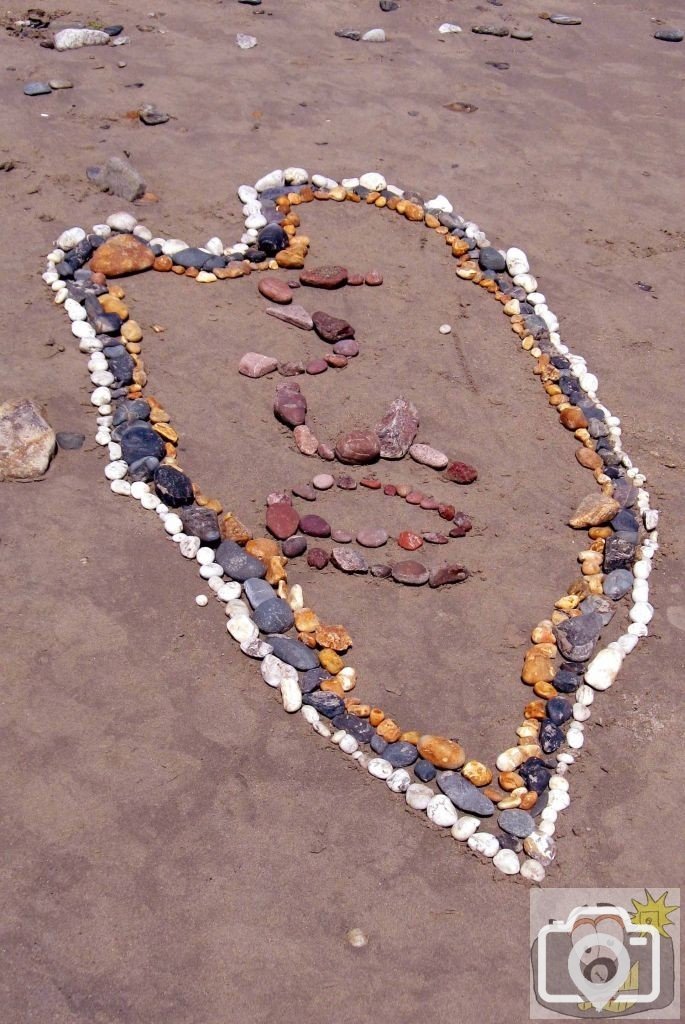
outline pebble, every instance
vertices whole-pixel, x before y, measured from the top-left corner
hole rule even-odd
[[[241,357],[238,368],[240,374],[256,379],[273,372],[278,368],[278,360],[273,357],[254,352],[247,352]]]
[[[55,50],[61,51],[80,48],[85,46],[96,45],[107,45],[110,41],[110,37],[106,32],[87,28],[67,28],[55,33],[53,41]]]
[[[544,867],[550,866],[556,855],[556,843],[554,839],[537,832],[533,832],[524,839],[524,850],[532,860],[536,861]]]
[[[387,744],[383,752],[384,758],[395,768],[403,768],[411,765],[417,760],[418,754],[416,746],[412,744],[401,740]]]
[[[574,16],[562,14],[554,14],[549,17],[549,22],[553,24],[570,26],[574,26],[582,24],[581,18]]]
[[[450,34],[463,32],[462,31],[461,27],[455,24],[451,23],[443,23],[439,26],[438,31],[441,34]]]
[[[427,568],[420,562],[413,560],[407,560],[405,561],[396,563],[391,566],[391,573],[392,577],[396,582],[412,586],[421,586],[428,582],[430,574]]]
[[[498,823],[503,831],[518,838],[524,839],[534,831],[535,827],[535,823],[534,819],[527,811],[518,809],[503,810],[498,817]]]
[[[445,795],[441,794],[435,794],[426,806],[426,814],[430,821],[439,826],[450,828],[456,824],[458,819],[457,813],[453,805]]]
[[[367,464],[376,460],[380,454],[380,442],[378,437],[372,430],[364,428],[354,430],[339,436],[335,445],[335,454],[338,461],[347,464]]]
[[[534,860],[525,860],[520,868],[520,875],[530,881],[540,883],[544,880],[546,872],[543,865]]]
[[[214,557],[216,562],[223,567],[225,573],[235,581],[242,582],[255,577],[264,577],[266,573],[266,568],[260,560],[249,554],[237,543],[231,540],[224,540],[216,550]]]
[[[589,659],[603,627],[602,616],[597,612],[591,612],[574,618],[569,618],[554,626],[553,630],[559,650],[563,657],[572,662],[583,662]]]
[[[355,549],[351,548],[334,547],[332,551],[331,556],[331,560],[336,567],[342,571],[348,573],[366,573],[368,570],[368,563],[362,554]]]
[[[488,833],[482,832],[477,832],[470,836],[467,842],[470,849],[488,858],[493,858],[497,853],[499,849],[499,843],[496,837]]]
[[[495,855],[493,859],[493,864],[503,873],[507,875],[514,875],[519,873],[521,868],[520,862],[518,856],[513,850],[505,849],[500,849]]]
[[[410,808],[421,811],[426,809],[431,800],[435,795],[433,790],[428,786],[421,783],[412,783],[406,788],[405,795],[406,802]]]
[[[383,758],[378,757],[370,759],[367,771],[374,777],[386,781],[389,779],[393,772],[393,766],[386,760]]]
[[[148,126],[156,126],[168,122],[170,118],[169,114],[160,110],[153,104],[144,104],[139,111],[139,118],[142,123]]]
[[[419,424],[418,411],[413,403],[405,398],[400,396],[393,401],[381,420],[376,426],[374,431],[380,443],[380,457],[386,459],[400,459],[404,457],[409,449],[416,435]]]
[[[446,771],[437,773],[437,783],[440,788],[456,807],[468,813],[480,816],[491,816],[494,812],[494,805],[480,790],[461,775],[453,771]]]
[[[330,560],[329,554],[321,548],[313,548],[308,551],[307,558],[307,563],[311,568],[322,569],[326,567]]]
[[[417,463],[439,470],[444,468],[448,465],[449,459],[444,453],[426,444],[418,443],[420,444],[412,444],[409,450],[410,457]]]
[[[683,41],[684,37],[683,31],[675,28],[658,29],[654,34],[654,38],[658,40],[678,43]]]
[[[289,679],[297,683],[297,671],[291,666],[284,663],[272,654],[266,656],[262,662],[261,669],[261,673],[263,678],[266,683],[274,688],[281,687],[284,680]]]
[[[356,540],[362,547],[375,548],[380,547],[386,544],[388,540],[388,533],[384,528],[367,527],[359,530],[356,536]]]
[[[293,713],[300,710],[302,706],[302,694],[298,684],[297,677],[293,678],[289,676],[284,676],[280,683],[280,692],[284,710],[289,713]]]
[[[242,50],[247,50],[255,47],[258,42],[257,38],[254,36],[242,33],[236,33],[236,45]]]
[[[607,495],[590,494],[584,498],[569,521],[569,525],[577,529],[584,529],[589,527],[602,525],[612,520],[620,510],[620,505],[615,499]]]
[[[267,507],[265,518],[266,528],[272,535],[280,540],[285,540],[297,533],[300,526],[300,518],[295,508],[291,504],[283,503],[272,504]]]
[[[55,436],[58,447],[63,450],[77,450],[81,448],[85,441],[85,435],[80,433],[63,431],[58,431]]]
[[[274,403],[274,413],[279,420],[291,428],[304,424],[307,410],[307,404],[305,396],[300,391],[298,385],[292,383],[277,385]]]
[[[90,261],[90,268],[93,273],[101,273],[108,277],[116,277],[143,271],[150,268],[154,262],[155,257],[151,249],[144,243],[130,234],[121,234],[113,236],[97,248]]]
[[[509,30],[503,26],[480,25],[472,27],[472,33],[487,35],[501,37],[505,37],[509,35]]]
[[[475,481],[478,475],[477,471],[474,467],[459,461],[455,461],[448,464],[444,475],[447,480],[460,484],[469,484]]]
[[[288,304],[292,303],[292,291],[285,280],[273,277],[262,276],[259,281],[258,286],[258,291],[266,298],[273,302],[284,304]]]
[[[318,474],[313,477],[312,482],[313,487],[319,490],[328,490],[334,485],[335,481],[332,475],[323,473],[322,474]]]
[[[388,788],[395,793],[405,793],[408,789],[411,783],[411,778],[406,770],[400,767],[393,772],[386,781]]]
[[[246,614],[233,616],[229,619],[226,625],[227,630],[234,640],[241,644],[251,642],[258,638],[258,630],[256,624]]]
[[[331,528],[329,523],[321,517],[313,514],[309,514],[302,517],[299,521],[299,529],[306,535],[318,538],[325,538],[331,536]]]
[[[301,305],[293,303],[286,308],[282,306],[273,307],[273,306],[266,307],[265,312],[269,315],[278,319],[288,324],[304,330],[313,330],[313,320],[311,315]]]
[[[26,84],[23,89],[23,93],[28,96],[33,96],[49,94],[52,92],[51,86],[46,82],[33,81]]]
[[[363,34],[361,38],[363,41],[377,43],[382,43],[386,41],[386,36],[384,30],[379,28],[372,29]]]
[[[527,30],[513,29],[510,34],[512,39],[523,41],[529,41],[533,40],[533,33]]]
[[[480,826],[481,822],[479,818],[470,815],[466,815],[458,819],[457,823],[452,828],[451,833],[454,838],[459,841],[466,841],[477,831]]]
[[[368,938],[362,930],[358,928],[353,928],[346,933],[346,940],[353,948],[362,948],[368,945]]]
[[[298,279],[302,285],[330,290],[339,288],[347,284],[348,272],[346,268],[335,265],[328,265],[303,270]]]

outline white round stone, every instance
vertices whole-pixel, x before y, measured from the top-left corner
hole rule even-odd
[[[122,452],[121,445],[116,442],[110,442],[108,446],[108,451],[109,457],[111,461],[115,461],[120,460],[122,456]]]
[[[425,810],[428,804],[435,794],[433,790],[427,785],[420,783],[412,783],[406,788],[405,798],[408,805],[412,808],[420,811]]]
[[[514,247],[507,249],[505,258],[508,271],[512,277],[523,274],[527,274],[530,269],[528,258],[525,253],[521,249]]]
[[[208,602],[208,597],[204,594],[198,594],[195,598],[195,602],[197,606],[202,607],[207,606]]]
[[[507,849],[501,849],[495,855],[493,859],[493,865],[505,875],[515,875],[519,873],[521,867],[518,855],[513,850]]]
[[[555,834],[556,828],[555,823],[547,820],[540,822],[537,827],[539,834],[543,836],[551,837]]]
[[[102,386],[100,387],[96,387],[92,393],[90,398],[91,404],[98,407],[111,401],[111,393],[108,387]]]
[[[174,513],[168,513],[164,520],[164,528],[167,533],[171,535],[182,532],[183,530],[183,525],[179,516]]]
[[[140,503],[143,508],[147,510],[154,510],[160,505],[160,499],[156,494],[149,492],[143,494],[140,499]]]
[[[575,763],[575,757],[571,754],[567,752],[561,752],[557,754],[557,760],[561,763],[567,765],[571,765]]]
[[[639,638],[626,633],[620,636],[617,642],[625,656],[632,653],[639,641]]]
[[[350,755],[356,752],[359,748],[358,740],[351,734],[347,732],[341,741],[340,740],[339,746],[342,751],[347,754]]]
[[[567,780],[558,776],[554,776],[550,779],[549,786],[549,790],[561,790],[568,793],[569,788],[569,784]]]
[[[131,484],[131,496],[137,500],[140,500],[144,494],[149,493],[149,485],[143,481],[136,481]]]
[[[301,713],[306,722],[312,726],[320,720],[320,716],[318,712],[314,707],[308,705],[304,705],[301,709]]]
[[[141,224],[137,224],[133,231],[133,235],[137,238],[146,243],[150,243],[152,239],[152,231],[146,226]]]
[[[259,630],[253,620],[244,614],[234,616],[227,621],[226,626],[228,633],[239,643],[249,642],[257,638],[259,634]],[[279,685],[273,683],[269,685]]]
[[[547,807],[552,810],[561,811],[567,808],[571,802],[569,794],[561,790],[555,790],[550,792]]]
[[[312,184],[317,188],[328,190],[330,190],[338,186],[336,180],[321,174],[317,173],[312,176]]]
[[[527,859],[522,864],[520,870],[520,875],[530,881],[540,883],[544,880],[546,872],[544,866],[533,859]]]
[[[426,814],[430,821],[439,826],[449,828],[456,824],[458,817],[456,810],[450,800],[443,794],[435,794],[426,807]]]
[[[566,742],[571,749],[581,749],[584,743],[584,734],[578,729],[572,727],[567,731],[566,738]]]
[[[102,428],[95,434],[95,441],[98,445],[105,446],[109,445],[111,438],[111,432],[107,429]]]
[[[631,595],[634,603],[643,602],[647,602],[649,595],[649,582],[645,579],[636,579],[632,589],[632,593]]]
[[[649,632],[647,625],[642,623],[638,623],[632,622],[627,630],[628,634],[633,635],[639,637],[646,637]]]
[[[124,233],[132,233],[138,222],[136,217],[131,213],[124,211],[119,211],[110,215],[107,219],[106,223],[112,230]]]
[[[584,684],[583,684],[577,689],[575,697],[577,702],[586,706],[590,706],[594,701],[595,694],[594,689]]]
[[[443,213],[453,213],[453,207],[450,201],[443,194],[438,194],[437,196],[427,202],[426,207],[431,210],[437,210]]]
[[[439,328],[439,333],[446,335],[451,333],[452,329],[451,325],[444,323]]]
[[[122,460],[117,460],[107,464],[104,469],[104,473],[107,479],[112,481],[122,479],[126,476],[128,469],[128,464]]]
[[[267,222],[263,214],[259,213],[257,214],[252,214],[245,219],[245,228],[248,230],[258,230],[265,226]]]
[[[308,173],[306,169],[299,167],[287,167],[283,173],[285,184],[294,185],[302,185],[307,183],[309,179]]]
[[[56,248],[63,250],[64,254],[68,252],[86,238],[86,233],[84,229],[80,227],[73,227],[64,231],[57,239],[55,243]]]
[[[216,595],[217,591],[223,586],[223,580],[218,576],[212,576],[207,582],[210,590]],[[179,535],[179,539],[183,540],[187,539],[185,535]]]
[[[199,574],[203,579],[208,580],[212,578],[221,578],[223,575],[223,569],[221,565],[212,562],[201,566],[199,570]]]
[[[546,836],[538,831],[535,831],[524,839],[524,849],[527,855],[544,867],[549,866],[556,856],[556,841],[551,837]]]
[[[97,370],[91,374],[91,381],[94,385],[99,386],[109,387],[113,384],[115,379],[113,374],[108,370]]]
[[[188,243],[180,239],[175,239],[173,238],[162,241],[162,251],[164,255],[172,256],[172,257],[182,250],[188,248]]]
[[[469,839],[478,829],[480,825],[480,819],[470,815],[463,815],[452,828],[451,833],[455,839],[463,842]]]
[[[214,236],[208,240],[205,247],[212,255],[219,256],[223,255],[224,245],[221,239],[217,236]]]
[[[214,551],[212,548],[205,546],[198,549],[196,556],[196,559],[199,565],[207,565],[214,562]]]
[[[395,769],[386,781],[388,788],[395,793],[402,793],[406,792],[411,782],[411,778],[408,772],[402,768]]]
[[[469,848],[482,855],[489,858],[493,858],[499,850],[499,842],[495,836],[485,832],[477,832],[469,837],[468,844]]]
[[[372,191],[377,191],[382,192],[386,187],[386,180],[383,175],[377,172],[368,172],[361,175],[359,181],[361,186]]]
[[[385,781],[389,778],[393,771],[392,765],[386,760],[380,757],[375,757],[370,760],[368,766],[368,772],[374,777]]]
[[[573,719],[578,722],[586,722],[591,716],[591,712],[590,708],[577,702],[573,704]]]
[[[450,34],[463,32],[462,31],[461,27],[455,24],[446,22],[439,26],[438,31],[441,34]],[[433,204],[432,200],[428,205],[430,208]],[[450,206],[450,210],[445,212],[451,212],[452,208]]]
[[[221,587],[217,592],[217,598],[223,602],[230,602],[239,599],[242,591],[242,588],[240,583],[236,581],[231,581],[227,582],[224,582]]]
[[[187,559],[194,559],[200,546],[200,540],[196,537],[186,535],[180,543],[179,546],[180,553]]]
[[[257,197],[257,191],[253,186],[247,185],[240,185],[237,192],[239,198],[242,203],[248,202],[249,200]]]
[[[113,493],[124,496],[130,496],[130,483],[123,479],[113,479],[110,485],[110,488]]]
[[[280,169],[275,169],[262,177],[256,182],[254,188],[258,194],[268,189],[280,187],[285,184],[285,180],[284,171]]]
[[[294,678],[287,676],[282,679],[280,685],[280,693],[284,710],[289,713],[293,713],[300,710],[302,706],[302,694],[298,682],[297,671]]]
[[[529,294],[537,292],[538,286],[537,278],[530,274],[526,273],[524,274],[519,274],[514,276],[513,281],[514,285],[521,287]]]
[[[313,726],[314,731],[324,738],[330,739],[331,735],[331,728],[326,722],[322,721],[317,721]]]
[[[647,625],[653,617],[654,609],[650,603],[645,601],[639,601],[633,605],[629,613],[629,616],[632,622]]]

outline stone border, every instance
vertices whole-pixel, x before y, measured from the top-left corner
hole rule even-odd
[[[531,272],[526,254],[517,248],[496,251],[478,226],[456,214],[444,195],[427,201],[388,184],[379,172],[336,181],[295,168],[271,171],[252,186],[239,186],[246,228],[239,242],[227,248],[215,237],[201,250],[202,266],[180,265],[179,253],[190,249],[182,240],[156,238],[129,213],[113,214],[105,225],[95,225],[90,236],[81,228],[69,228],[58,237],[42,277],[69,318],[80,351],[88,355],[93,405],[97,410],[96,442],[109,450],[105,474],[114,493],[131,497],[157,516],[183,556],[197,561],[211,591],[226,605],[228,630],[246,655],[260,660],[264,680],[279,691],[284,710],[299,713],[312,729],[405,799],[407,803],[502,870],[540,883],[556,854],[555,822],[570,802],[567,773],[584,743],[584,731],[596,693],[613,685],[624,659],[647,633],[652,614],[648,580],[658,545],[658,511],[651,509],[646,479],[623,450],[620,420],[597,399],[598,382],[581,356],[574,355],[562,341],[557,320]],[[577,580],[556,604],[552,617],[534,628],[522,675],[539,699],[528,704],[515,746],[501,753],[495,762],[500,781],[518,781],[497,805],[503,834],[497,837],[480,827],[496,808],[481,790],[493,776],[489,768],[477,761],[449,763],[459,745],[441,737],[412,737],[422,756],[426,779],[413,783],[406,768],[391,764],[389,748],[408,747],[409,740],[382,738],[390,718],[350,697],[344,701],[311,686],[294,666],[273,655],[273,646],[259,637],[257,602],[251,608],[241,597],[252,593],[257,574],[276,587],[277,601],[292,614],[305,609],[301,586],[287,587],[284,559],[264,559],[259,572],[239,580],[213,559],[216,551],[185,531],[182,518],[158,497],[163,481],[130,480],[113,420],[123,402],[140,397],[148,380],[139,354],[142,331],[108,320],[106,334],[95,331],[93,301],[108,292],[123,298],[123,289],[106,287],[104,278],[82,267],[110,238],[131,234],[149,253],[140,269],[172,270],[203,283],[243,276],[255,268],[303,267],[309,241],[296,233],[300,218],[287,216],[301,204],[314,200],[349,201],[392,210],[441,234],[457,260],[457,275],[484,288],[500,302],[523,349],[530,352],[549,400],[581,444],[576,458],[592,471],[602,494],[584,501],[570,525],[590,529],[591,547],[579,555],[587,589]],[[582,628],[609,614],[603,596],[608,536],[625,543],[618,553],[632,574],[630,623],[619,639],[595,650],[599,636],[569,638],[561,625],[583,619]],[[149,429],[162,440],[161,462],[187,480],[175,465],[176,433],[165,414]],[[340,649],[340,627],[321,627],[320,654]],[[345,694],[355,686],[356,670],[344,664],[335,677]],[[562,645],[570,661],[547,680],[547,672]],[[557,722],[549,717],[552,699],[575,690],[575,702],[557,701]],[[345,729],[327,721],[331,706],[344,711]],[[384,756],[369,757],[359,746],[369,740]],[[443,793],[437,793],[425,783],[435,776]]]

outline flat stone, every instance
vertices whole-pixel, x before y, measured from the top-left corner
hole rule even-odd
[[[55,434],[57,446],[62,450],[77,450],[81,448],[85,441],[85,435],[80,433],[63,431],[60,431]]]
[[[335,343],[347,339],[353,339],[355,335],[355,330],[346,320],[336,317],[323,311],[315,311],[312,315],[314,329],[320,338],[329,343]]]
[[[439,787],[457,808],[471,814],[481,816],[491,816],[494,812],[494,804],[474,785],[457,772],[451,771],[446,771],[437,773],[437,782]]]
[[[245,581],[244,588],[244,593],[253,609],[265,601],[273,599],[275,595],[272,587],[266,580],[258,578],[253,578]],[[278,658],[281,655],[277,654]]]
[[[142,123],[148,126],[155,126],[163,124],[169,121],[171,115],[158,109],[154,104],[144,104],[139,111],[139,118]]]
[[[630,539],[622,536],[611,536],[606,539],[603,560],[603,568],[605,573],[611,573],[617,569],[625,569],[629,568],[635,556],[636,550],[636,543]]]
[[[339,436],[336,442],[335,449],[336,458],[341,462],[347,464],[366,464],[376,461],[380,454],[380,441],[375,432],[367,428],[360,428]]]
[[[380,442],[380,457],[386,459],[400,459],[404,457],[409,449],[416,435],[419,425],[418,410],[413,403],[401,396],[393,400],[380,422],[376,425],[375,430]]]
[[[449,543],[449,538],[443,534],[434,532],[424,532],[422,535],[424,542],[434,544],[443,545]]]
[[[427,568],[420,562],[413,560],[408,560],[396,563],[391,566],[391,573],[392,577],[395,581],[406,585],[415,586],[423,585],[428,582],[430,574]]]
[[[132,234],[118,234],[111,237],[96,249],[90,261],[89,268],[94,273],[102,273],[106,278],[123,276],[144,271],[152,267],[155,257],[151,249]]]
[[[278,319],[286,323],[304,330],[313,330],[313,321],[312,317],[303,306],[294,303],[287,308],[270,306],[265,308],[265,312],[269,315]]]
[[[329,554],[321,548],[313,548],[308,551],[307,558],[307,563],[311,568],[322,569],[326,567],[330,560]]]
[[[336,486],[343,490],[355,490],[357,487],[357,482],[353,477],[346,475],[339,475],[335,480]]]
[[[661,41],[676,42],[682,42],[684,38],[684,34],[682,30],[671,28],[658,29],[654,34],[654,38]]]
[[[351,358],[356,357],[359,353],[359,345],[357,341],[352,338],[348,338],[336,342],[333,346],[333,353],[346,358]]]
[[[524,839],[534,831],[536,826],[534,819],[527,811],[519,809],[509,809],[501,812],[498,817],[498,823],[500,827],[505,832],[520,839]]]
[[[462,462],[457,461],[453,461],[446,468],[444,475],[447,480],[460,484],[469,484],[475,481],[478,475],[477,471],[474,467]]]
[[[109,158],[103,167],[88,168],[87,177],[102,190],[131,202],[142,197],[146,190],[145,180],[129,161],[122,157],[114,156]]]
[[[53,41],[55,50],[61,51],[80,48],[85,46],[96,45],[107,45],[110,41],[110,37],[106,32],[89,28],[66,28],[55,33]]]
[[[634,580],[632,573],[627,569],[620,568],[612,571],[603,577],[603,593],[613,601],[617,601],[631,591]]]
[[[160,465],[156,471],[154,477],[155,490],[159,498],[170,508],[179,508],[193,503],[194,497],[192,482],[188,476],[174,467],[166,465]]]
[[[431,588],[437,588],[445,585],[464,582],[468,577],[468,570],[462,565],[455,563],[434,568],[430,573],[429,584]]]
[[[230,540],[224,540],[217,548],[214,556],[215,560],[224,570],[227,576],[239,582],[244,582],[252,578],[263,578],[266,574],[266,568],[262,561],[247,553],[237,542]]]
[[[383,752],[383,757],[395,768],[402,768],[413,764],[418,759],[418,752],[415,745],[404,741],[397,741],[387,745]]]
[[[293,612],[287,602],[277,597],[272,598],[258,605],[254,610],[253,617],[256,625],[263,634],[283,633],[292,627],[294,620]],[[272,643],[271,639],[267,642]]]
[[[388,540],[388,534],[385,529],[376,527],[366,527],[359,530],[356,536],[356,540],[361,546],[369,548],[377,548],[386,544]]]
[[[320,714],[330,719],[333,719],[344,713],[344,703],[342,699],[332,692],[327,692],[316,691],[308,693],[303,693],[303,704],[314,707]]]
[[[350,573],[366,573],[368,570],[368,563],[361,553],[352,548],[348,548],[334,547],[331,554],[331,559],[334,565],[343,572]]]
[[[563,14],[553,14],[548,19],[549,22],[553,24],[568,26],[575,26],[583,24],[580,17]]]
[[[409,449],[409,454],[412,459],[418,463],[438,470],[443,469],[448,465],[449,459],[447,455],[429,445],[420,443],[418,444],[412,444]]]
[[[271,277],[262,275],[259,280],[258,285],[258,290],[261,295],[273,302],[281,304],[288,304],[292,303],[292,292],[286,281],[280,278]]]
[[[278,368],[278,372],[285,377],[290,377],[305,374],[305,366],[302,361],[292,362],[287,362],[279,363]]]
[[[421,758],[433,765],[444,770],[455,770],[461,768],[467,758],[464,751],[458,742],[436,735],[427,734],[420,737],[417,746]]]
[[[310,514],[302,517],[299,522],[299,529],[306,535],[318,538],[330,537],[331,529],[330,525],[326,520],[319,516],[314,514]]]
[[[122,432],[119,439],[122,449],[122,456],[129,466],[142,459],[150,457],[161,460],[165,454],[165,446],[162,437],[145,422],[137,422],[125,428]]]
[[[472,26],[472,33],[501,37],[505,37],[509,35],[509,29],[503,26],[483,25]]]
[[[312,480],[313,487],[321,491],[330,489],[334,485],[335,481],[332,475],[323,473],[325,474],[316,474]]]
[[[311,502],[316,501],[318,495],[316,489],[310,485],[306,484],[301,485],[294,485],[291,490],[294,496],[302,498],[304,500]]]
[[[23,95],[32,96],[51,94],[52,90],[51,86],[46,82],[33,81],[26,84],[23,89]]]
[[[305,367],[305,372],[310,375],[317,375],[326,372],[328,368],[328,364],[324,358],[317,358],[308,362]]]
[[[303,454],[307,456],[312,456],[316,454],[318,447],[318,439],[314,436],[309,427],[305,424],[300,424],[294,428],[293,435],[298,450]]]
[[[598,612],[591,612],[587,614],[565,620],[553,627],[559,650],[562,656],[572,662],[583,662],[589,659],[603,627],[602,618]]]
[[[300,679],[300,685],[302,692],[307,694],[312,693],[318,689],[321,683],[332,678],[329,672],[319,665],[318,666],[305,671],[303,675]],[[342,710],[341,706],[336,713]]]
[[[370,287],[376,287],[382,285],[383,281],[383,276],[381,272],[377,270],[369,270],[364,277],[364,283]]]
[[[285,540],[295,534],[298,530],[300,526],[300,518],[293,506],[285,503],[271,504],[267,507],[265,519],[267,529],[272,535],[280,540]]]
[[[386,579],[391,577],[391,569],[389,565],[381,564],[375,564],[370,565],[369,570],[371,576],[380,579]]]
[[[240,374],[256,379],[273,372],[278,368],[278,360],[270,356],[254,352],[247,352],[241,357],[238,368]]]
[[[22,398],[0,404],[0,480],[31,480],[40,478],[46,471],[56,447],[56,437],[52,428],[43,416],[37,403],[31,399]]]
[[[346,268],[335,265],[328,265],[315,268],[310,268],[303,270],[299,277],[300,283],[303,285],[331,290],[336,289],[345,285],[347,281],[348,275]]]
[[[505,256],[493,247],[485,247],[479,250],[479,264],[482,270],[491,270],[499,273],[505,271],[506,267],[506,260]]]
[[[298,534],[290,537],[284,540],[281,545],[283,554],[289,558],[294,558],[303,554],[307,549],[307,539],[303,536]]]
[[[315,670],[319,666],[318,655],[315,651],[307,647],[298,640],[280,635],[266,636],[266,642],[272,646],[274,655],[284,662],[301,671]]]

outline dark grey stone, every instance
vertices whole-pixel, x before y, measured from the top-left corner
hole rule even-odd
[[[631,591],[633,584],[633,576],[629,569],[616,569],[604,576],[603,583],[603,593],[612,600],[617,601]]]
[[[498,823],[502,830],[507,833],[521,839],[525,838],[535,830],[535,823],[534,819],[527,811],[519,809],[509,809],[501,812],[498,817]]]
[[[253,609],[265,601],[273,599],[275,596],[274,589],[266,580],[258,578],[253,578],[246,581],[244,587],[245,595]]]
[[[313,692],[303,692],[303,704],[314,707],[319,713],[330,719],[333,719],[344,711],[344,701],[334,693],[317,690]]]
[[[56,433],[56,441],[59,448],[63,450],[77,450],[81,448],[85,441],[85,435],[80,433],[61,431]]]
[[[573,662],[587,661],[590,657],[601,632],[603,624],[601,616],[595,611],[590,613],[566,620],[553,627],[559,650],[563,657]]]
[[[25,85],[23,91],[26,96],[33,96],[49,94],[53,91],[47,82],[43,82],[33,81],[35,82],[30,82]]]
[[[273,597],[257,605],[253,612],[253,618],[260,631],[266,634],[277,633],[283,633],[292,627],[294,620],[293,612],[287,602],[277,597]]]
[[[369,743],[376,734],[374,729],[367,720],[345,712],[336,716],[333,720],[333,725],[338,729],[343,729],[350,733],[360,742]]]
[[[598,595],[591,595],[582,601],[579,607],[583,614],[591,612],[596,612],[600,615],[603,625],[608,625],[616,612],[610,600]]]
[[[298,639],[276,635],[269,635],[264,638],[273,648],[273,654],[281,660],[300,671],[314,670],[319,665],[318,653],[302,644]],[[246,591],[248,584],[260,583],[264,581],[251,580],[246,582]]]
[[[179,515],[183,524],[184,531],[187,535],[198,537],[204,545],[214,546],[220,542],[221,538],[217,514],[212,509],[191,505],[180,510]]]
[[[432,780],[436,777],[437,771],[436,767],[430,762],[421,758],[413,766],[414,773],[420,781],[426,783]]]
[[[165,455],[165,448],[163,439],[146,423],[136,422],[124,429],[120,438],[123,459],[130,465],[142,458],[153,457],[161,460]]]
[[[216,551],[215,560],[224,570],[231,579],[242,582],[252,578],[263,578],[266,573],[266,568],[260,560],[249,554],[239,545],[235,541],[225,540],[219,546]]]
[[[155,490],[159,498],[170,508],[179,508],[193,503],[194,497],[192,483],[189,477],[184,473],[172,466],[166,465],[160,465],[156,471],[154,478]]]
[[[196,247],[189,247],[174,254],[172,257],[174,264],[186,268],[191,268],[202,269],[212,254]]]
[[[319,688],[320,684],[325,680],[332,678],[331,674],[324,669],[320,665],[304,672],[300,680],[300,687],[303,693],[311,693]]]
[[[475,786],[457,772],[451,771],[437,772],[437,782],[439,787],[455,806],[463,811],[481,816],[491,816],[494,812],[494,804]]]
[[[654,34],[654,38],[661,41],[676,42],[674,43],[682,42],[684,38],[684,34],[682,30],[672,28],[658,29]]]
[[[407,767],[415,762],[418,757],[418,752],[415,745],[404,741],[396,741],[398,742],[389,743],[383,752],[383,756],[394,768]]]
[[[603,566],[604,572],[608,574],[617,569],[621,569],[628,568],[633,561],[636,551],[636,544],[631,540],[627,538],[614,535],[607,538],[604,549]]]

